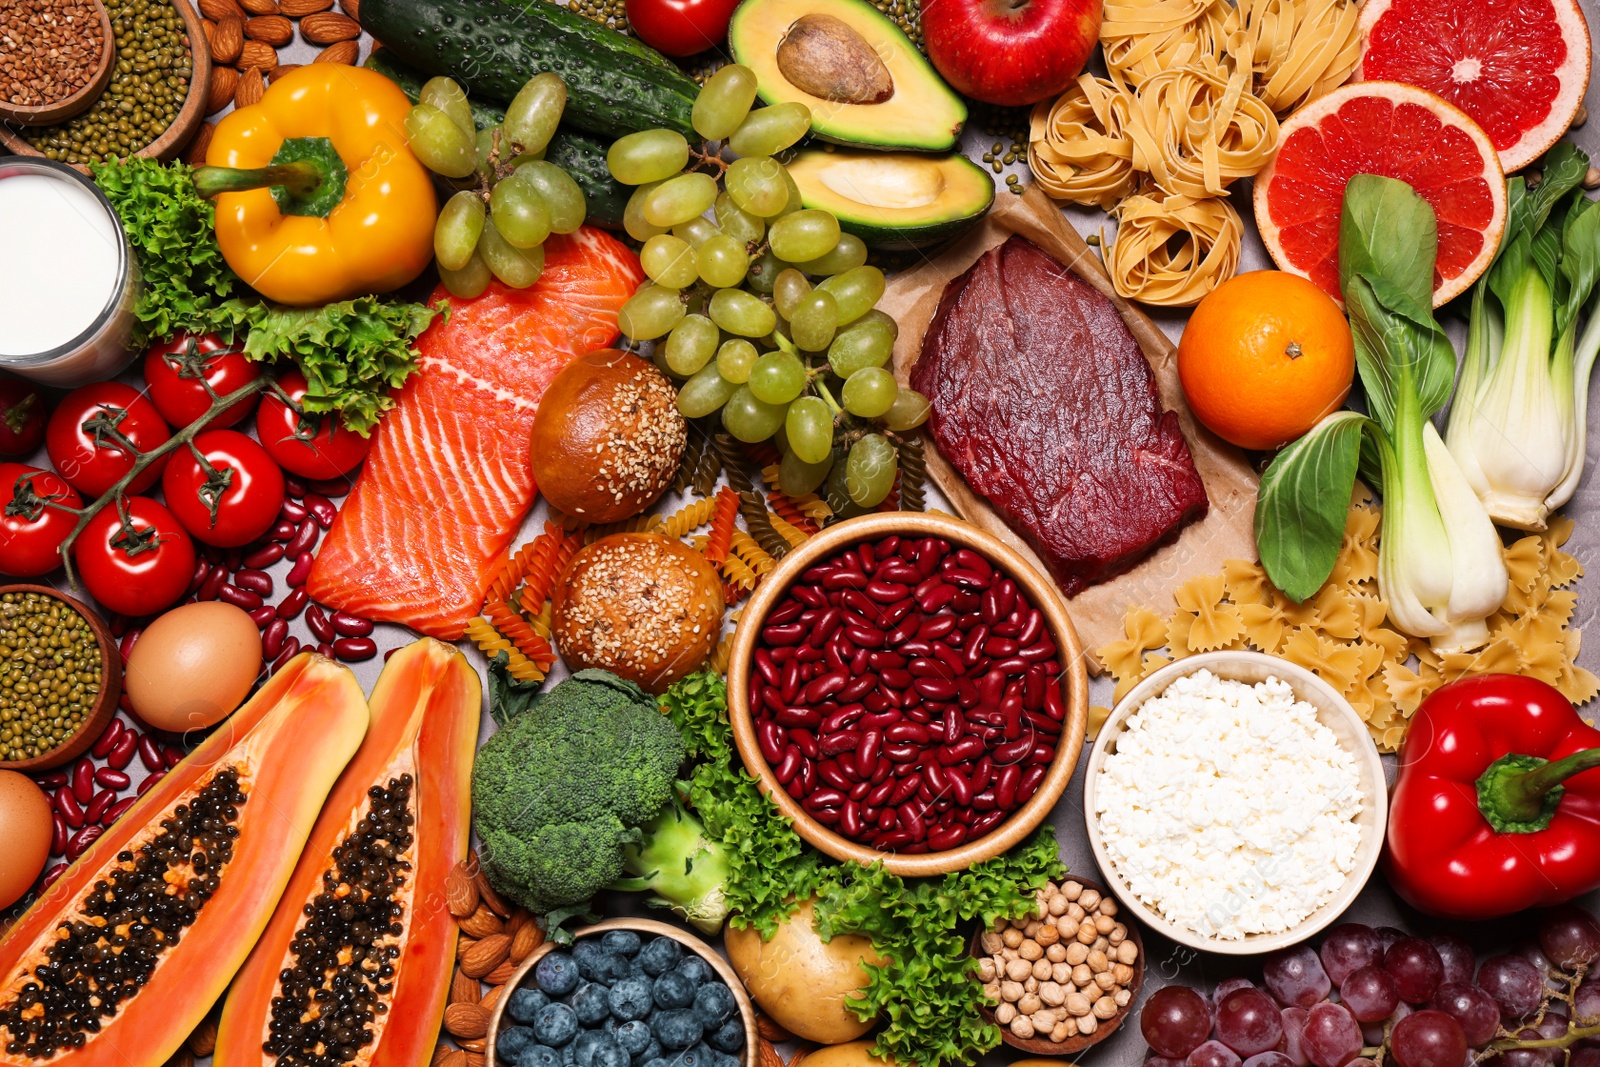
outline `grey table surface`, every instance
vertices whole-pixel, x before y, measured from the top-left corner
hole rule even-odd
[[[1564,512],[1576,519],[1576,529],[1567,547],[1588,569],[1581,581],[1573,628],[1585,630],[1600,608],[1600,482],[1600,433],[1588,437],[1587,467],[1582,484]],[[1450,926],[1481,947],[1501,945],[1517,937],[1526,925],[1525,917],[1473,925],[1443,924],[1413,912],[1396,899],[1380,873],[1375,875],[1343,918],[1375,925],[1391,924],[1426,933]],[[1208,986],[1225,977],[1242,974],[1259,980],[1258,957],[1233,958],[1193,952],[1148,931],[1145,935],[1148,964],[1141,1000],[1160,985],[1174,983]],[[1082,799],[1086,745],[1071,783],[1050,816],[1068,868],[1103,882],[1085,836]],[[1075,1059],[1100,1067],[1131,1067],[1143,1061],[1147,1050],[1134,1021]],[[1246,224],[1241,271],[1273,266],[1253,227],[1249,180],[1234,185],[1232,200]],[[1114,233],[1114,222],[1098,210],[1066,206],[1063,213],[1082,234]],[[1175,342],[1188,316],[1182,309],[1144,309]],[[1600,118],[1572,131],[1569,137],[1593,156],[1600,156]],[[401,627],[381,625],[375,635],[382,651],[407,643],[415,636]],[[541,529],[547,513],[541,499],[526,517],[519,541],[531,538]],[[317,50],[298,40],[279,54],[282,62],[308,62]],[[364,689],[370,691],[382,664],[381,657],[353,667]],[[974,127],[964,137],[964,148],[975,157],[994,139]],[[1583,646],[1578,662],[1600,674],[1599,637]],[[1091,680],[1091,703],[1111,705],[1111,682],[1103,678]],[[1600,0],[1580,0],[1594,41],[1600,24]],[[1591,115],[1600,116],[1600,77],[1592,80],[1585,101]],[[983,1058],[990,1067],[1019,1057],[1008,1047]],[[1461,321],[1446,321],[1459,351],[1465,331]],[[1591,382],[1591,412],[1600,412],[1600,377]],[[485,660],[466,643],[467,654],[481,670]],[[1019,162],[1006,169],[1027,180],[1026,165]],[[633,910],[628,899],[608,901],[610,908]],[[933,489],[929,505],[951,510]],[[1600,891],[1584,899],[1600,911]],[[303,619],[296,623],[296,635],[307,640]],[[364,36],[360,55],[365,59],[372,42]],[[483,738],[493,730],[485,713]],[[1389,774],[1393,775],[1393,758],[1384,758]],[[33,461],[46,466],[42,452]],[[136,373],[126,379],[142,385]],[[280,582],[284,566],[274,569]]]

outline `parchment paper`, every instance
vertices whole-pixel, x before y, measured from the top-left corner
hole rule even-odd
[[[894,357],[895,374],[903,385],[920,355],[924,336],[948,282],[966,270],[983,254],[1016,232],[1056,257],[1113,302],[1154,369],[1163,408],[1176,412],[1211,502],[1206,517],[1185,527],[1175,542],[1161,547],[1127,573],[1083,591],[1068,601],[1068,607],[1089,658],[1090,669],[1098,673],[1100,665],[1092,650],[1123,636],[1122,619],[1127,608],[1138,603],[1164,614],[1173,608],[1173,591],[1192,576],[1217,573],[1227,558],[1256,558],[1252,524],[1258,478],[1242,452],[1201,427],[1185,405],[1178,377],[1175,346],[1150,319],[1116,295],[1098,257],[1045,194],[1031,186],[1022,197],[1000,192],[989,215],[968,235],[922,265],[894,276],[879,307],[898,320],[900,331]],[[940,454],[928,434],[925,438],[928,475],[962,517],[1005,540],[1048,575],[1049,570],[1031,548]],[[1018,352],[1019,361],[1031,356]]]

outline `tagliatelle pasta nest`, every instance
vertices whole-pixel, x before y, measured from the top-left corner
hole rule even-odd
[[[1570,626],[1578,594],[1569,587],[1583,574],[1580,562],[1560,549],[1574,528],[1571,518],[1556,518],[1545,533],[1525,536],[1503,549],[1512,584],[1500,610],[1488,620],[1491,640],[1484,648],[1468,653],[1436,653],[1427,641],[1406,635],[1387,624],[1387,607],[1377,590],[1377,549],[1381,512],[1376,503],[1363,498],[1349,511],[1343,545],[1330,579],[1315,597],[1297,605],[1276,589],[1256,562],[1229,560],[1222,573],[1194,578],[1176,590],[1177,609],[1166,618],[1145,606],[1132,606],[1124,616],[1125,638],[1095,650],[1116,681],[1115,700],[1120,700],[1140,679],[1178,658],[1219,649],[1250,649],[1279,655],[1311,670],[1341,692],[1363,718],[1380,750],[1395,751],[1403,738],[1406,724],[1426,695],[1447,682],[1468,675],[1505,672],[1525,674],[1553,685],[1577,705],[1600,694],[1600,679],[1575,663],[1582,635]],[[1090,714],[1090,737],[1096,733],[1108,710],[1094,707]]]
[[[1236,212],[1222,200],[1231,181],[1258,173],[1277,146],[1278,117],[1343,83],[1359,60],[1358,8],[1354,0],[1107,0],[1100,37],[1110,77],[1083,76],[1056,100],[1038,103],[1031,114],[1028,161],[1036,182],[1050,197],[1103,208],[1119,216],[1119,231],[1107,261],[1118,294],[1162,306],[1191,306],[1237,270],[1242,232]]]

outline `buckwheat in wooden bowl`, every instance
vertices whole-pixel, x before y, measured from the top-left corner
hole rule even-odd
[[[730,1025],[735,1019],[743,1025],[743,1048],[732,1054],[744,1067],[758,1067],[759,1041],[754,1006],[734,970],[722,956],[699,938],[680,928],[664,922],[641,918],[616,918],[574,930],[574,944],[569,947],[546,941],[512,972],[495,1004],[488,1023],[484,1062],[491,1065],[515,1060],[517,1056],[499,1057],[497,1046],[510,1028],[537,1024],[518,1023],[508,1010],[519,991],[539,988],[534,975],[540,961],[556,951],[572,953],[580,944],[598,942],[610,932],[625,931],[635,935],[645,945],[624,961],[643,963],[643,953],[656,938],[665,938],[677,943],[683,957],[696,957],[708,965],[712,975],[731,992],[737,1012],[727,1018]],[[572,1040],[581,1040],[585,1029],[599,1031],[602,1021],[589,1026],[580,1024],[574,1037],[562,1042],[563,1047]],[[615,992],[627,978],[612,982],[611,1003],[626,1002],[628,998]],[[652,977],[653,967],[641,967],[643,977]],[[622,1021],[614,1012],[607,1012],[610,1018]],[[676,1055],[678,1050],[669,1050],[668,1055]]]
[[[1039,913],[1013,921],[997,920],[995,928],[974,934],[971,952],[980,961],[986,989],[1000,1004],[981,1011],[1000,1027],[1004,1043],[1037,1056],[1072,1056],[1109,1037],[1132,1012],[1144,977],[1146,958],[1140,930],[1102,885],[1071,873],[1039,893]]]
[[[0,769],[27,773],[52,769],[74,760],[94,744],[116,713],[121,689],[121,659],[116,641],[101,619],[83,603],[48,586],[20,584],[0,587],[0,675],[27,682],[44,655],[72,664],[68,674],[98,671],[98,679],[91,683],[72,678],[44,682],[39,692],[22,692],[22,686],[10,680],[0,694]],[[33,748],[38,730],[53,733],[51,748],[23,758],[4,759],[13,746]],[[56,650],[58,640],[72,641],[72,649],[65,656]],[[44,689],[59,682],[63,691],[46,696]],[[64,714],[68,721],[57,725]]]
[[[796,546],[764,580],[741,615],[730,660],[728,691],[730,718],[741,760],[804,839],[831,857],[883,865],[900,876],[929,876],[965,868],[1015,846],[1045,818],[1067,785],[1082,745],[1087,714],[1087,676],[1080,642],[1053,583],[995,537],[948,515],[884,512],[842,522]]]
[[[1220,651],[1181,659],[1149,675],[1119,701],[1097,736],[1085,774],[1084,811],[1089,843],[1110,888],[1139,922],[1186,947],[1228,955],[1258,955],[1300,943],[1338,919],[1372,875],[1382,850],[1387,820],[1387,789],[1384,768],[1363,720],[1335,690],[1309,670],[1278,657],[1247,651]],[[1153,860],[1192,857],[1187,874],[1156,870]],[[1138,878],[1118,866],[1119,855],[1138,854]],[[1138,771],[1159,758],[1160,781],[1148,781]],[[1250,839],[1237,838],[1229,828],[1253,821]],[[1287,685],[1289,693],[1261,685],[1272,679]],[[1169,800],[1188,812],[1174,818]],[[1216,681],[1194,677],[1205,671]]]
[[[104,89],[112,74],[115,52],[112,22],[102,0],[70,0],[60,4],[47,1],[36,5],[24,4],[10,10],[0,8],[0,31],[5,30],[11,17],[30,22],[36,56],[44,48],[54,54],[54,60],[36,67],[27,56],[12,50],[10,55],[0,54],[0,123],[22,126],[43,126],[61,122],[85,110]],[[32,81],[42,75],[60,82],[60,90],[53,86],[43,94],[29,92],[30,103],[12,102],[4,91],[18,79]],[[30,15],[52,15],[46,28],[32,29]],[[76,89],[70,86],[73,78],[79,80]]]

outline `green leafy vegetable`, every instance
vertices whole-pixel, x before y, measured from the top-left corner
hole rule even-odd
[[[1300,438],[1286,447],[1267,469],[1260,481],[1254,527],[1263,565],[1287,596],[1299,603],[1315,594],[1335,566],[1349,509],[1350,491],[1357,473],[1362,437],[1367,419],[1358,412],[1343,410],[1327,416]]]
[[[1036,907],[1036,893],[1048,880],[1064,873],[1052,827],[1044,826],[1013,851],[943,878],[908,881],[874,866],[832,862],[807,846],[743,770],[736,768],[723,679],[708,671],[684,679],[667,691],[662,702],[692,755],[700,760],[690,783],[690,799],[710,835],[730,857],[726,899],[734,911],[732,925],[753,927],[768,938],[793,912],[794,901],[814,897],[814,927],[825,941],[842,934],[866,935],[889,961],[883,966],[864,965],[869,982],[850,1007],[863,1019],[884,1017],[873,1052],[916,1067],[948,1067],[969,1064],[1000,1043],[1000,1033],[978,1010],[984,995],[968,945],[971,924],[1024,914]]]

